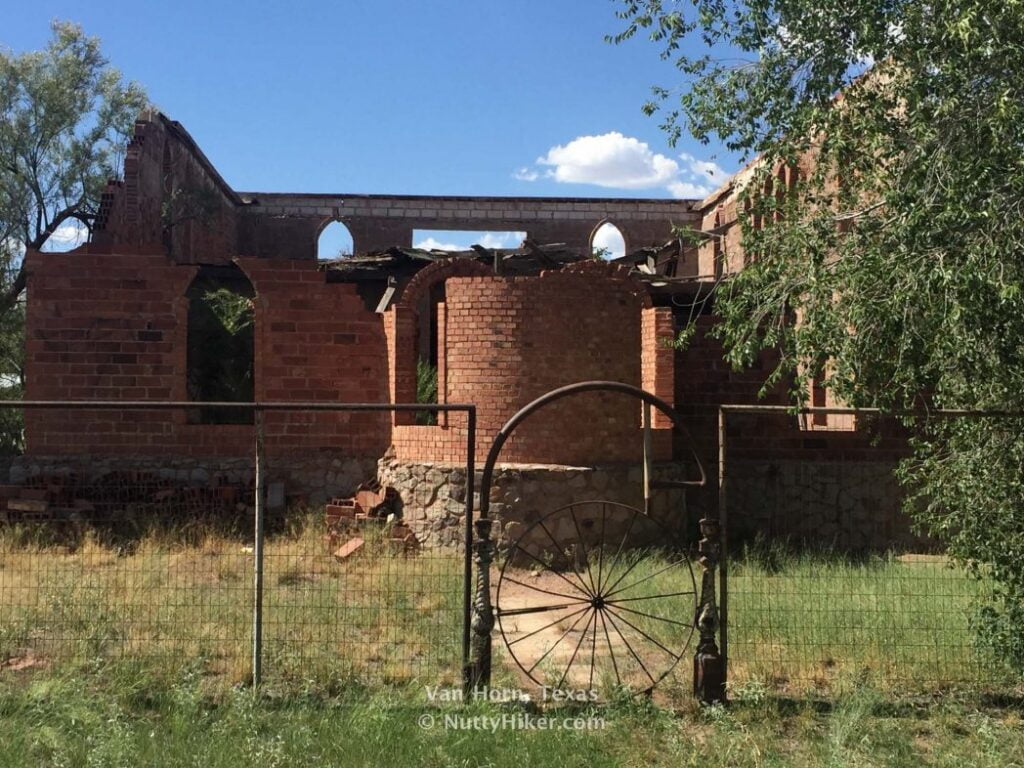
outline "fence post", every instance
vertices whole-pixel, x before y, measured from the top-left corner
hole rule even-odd
[[[645,515],[651,515],[652,477],[652,458],[653,454],[652,439],[651,404],[645,401],[642,406],[643,436],[642,444],[643,448],[643,487],[644,505],[643,510]]]
[[[255,434],[254,515],[255,519],[254,538],[254,593],[253,616],[252,682],[253,690],[258,690],[262,677],[263,585],[263,560],[265,495],[264,491],[265,477],[263,431],[263,412],[257,409],[254,416]]]
[[[727,476],[726,478],[727,444],[726,430],[728,410],[720,406],[718,417],[719,446],[718,469],[718,518],[720,526],[719,539],[721,545],[718,568],[719,578],[719,615],[720,619],[719,638],[723,683],[728,684],[728,656],[729,652],[728,637],[729,624],[728,603],[729,594],[728,575],[728,560],[729,556],[728,537]]]
[[[699,522],[702,537],[699,543],[700,563],[702,569],[700,602],[696,622],[699,635],[699,641],[694,660],[694,694],[704,703],[726,702],[726,677],[725,660],[716,643],[716,635],[721,626],[716,601],[716,568],[722,555],[721,506],[718,515],[707,514]],[[719,408],[719,502],[721,498],[724,475],[724,412]]]
[[[463,582],[462,647],[462,665],[464,680],[464,686],[468,686],[469,667],[470,663],[471,623],[473,612],[472,574],[473,562],[473,520],[475,485],[475,450],[476,416],[475,406],[470,406],[467,412],[467,453],[464,510],[465,519],[464,523]]]
[[[491,538],[492,519],[482,518],[474,522],[477,538],[474,546],[477,571],[476,589],[471,626],[472,634],[469,663],[464,676],[464,691],[468,698],[472,691],[489,686],[491,673],[491,635],[495,621],[490,595],[490,568],[494,553],[494,543]]]

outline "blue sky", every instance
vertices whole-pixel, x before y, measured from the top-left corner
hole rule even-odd
[[[159,109],[183,123],[230,184],[241,191],[482,195],[698,197],[718,185],[737,164],[736,157],[686,139],[670,149],[656,120],[640,112],[651,85],[674,85],[681,78],[646,39],[613,47],[602,39],[620,28],[613,0],[393,0],[378,2],[284,0],[135,2],[53,0],[44,4],[6,3],[0,43],[17,51],[44,47],[52,18],[73,20],[102,39],[105,53],[126,76],[141,83]],[[475,239],[455,233],[418,233],[418,240],[464,246]]]

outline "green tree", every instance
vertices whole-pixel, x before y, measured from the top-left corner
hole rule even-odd
[[[20,400],[24,395],[24,302],[17,302],[10,310],[0,316],[0,400]],[[0,456],[20,453],[24,448],[22,415],[19,410],[0,409]],[[0,243],[0,262],[1,280],[10,280],[9,266],[14,262],[11,243]]]
[[[85,35],[79,26],[64,22],[53,22],[51,39],[45,50],[18,55],[0,49],[0,241],[14,245],[5,250],[7,279],[0,288],[0,313],[7,313],[17,302],[25,286],[25,273],[20,257],[26,248],[40,250],[62,225],[77,222],[88,230],[92,227],[105,183],[120,174],[123,153],[134,121],[147,102],[140,86],[125,82],[101,52],[99,39]]]
[[[22,299],[26,281],[23,257],[26,249],[41,250],[62,227],[73,223],[91,232],[105,182],[120,175],[123,153],[133,122],[147,101],[139,85],[126,82],[101,53],[99,39],[86,36],[78,25],[54,21],[51,40],[45,50],[18,55],[0,48],[0,399],[20,399],[23,392],[24,305]],[[23,449],[21,414],[4,409],[0,413],[0,453]]]
[[[1024,3],[1018,0],[618,0],[623,27],[615,42],[646,33],[679,70],[682,87],[657,87],[646,111],[660,114],[672,141],[687,130],[703,142],[717,141],[748,158],[762,156],[741,196],[751,205],[741,221],[748,267],[718,286],[716,308],[729,359],[740,367],[768,347],[782,355],[771,381],[791,381],[795,398],[803,398],[809,377],[824,374],[826,386],[851,405],[902,408],[939,407],[1017,411],[1024,409],[1024,103]],[[902,468],[913,490],[910,508],[924,527],[943,538],[952,554],[994,576],[995,589],[983,613],[985,637],[1019,668],[1024,670],[1024,426],[1019,419],[931,423],[916,444],[916,457]],[[794,166],[810,157],[814,162],[785,194],[757,195],[778,166]],[[753,226],[756,217],[776,222],[761,229]]]

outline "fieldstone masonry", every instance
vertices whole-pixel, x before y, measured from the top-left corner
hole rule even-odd
[[[903,494],[894,475],[895,463],[882,461],[840,462],[819,461],[768,460],[755,462],[734,462],[728,468],[729,538],[734,545],[760,536],[769,539],[787,538],[817,547],[848,551],[885,550],[893,547],[915,551],[931,549],[932,543],[911,531],[909,518],[900,509]]]
[[[642,468],[637,465],[617,465],[598,467],[582,467],[551,465],[510,464],[496,467],[490,497],[490,516],[498,522],[493,534],[500,546],[516,540],[529,525],[545,514],[577,502],[600,500],[614,501],[643,509]],[[389,457],[380,461],[378,471],[382,483],[394,487],[403,500],[403,518],[413,529],[420,541],[428,545],[461,546],[464,534],[465,467],[456,464],[423,462],[402,462]],[[684,526],[688,523],[683,492],[674,491],[657,491],[652,513],[668,526]],[[682,470],[677,464],[657,464],[654,469],[654,477],[664,479],[680,479]],[[478,470],[474,485],[478,490],[482,473]]]

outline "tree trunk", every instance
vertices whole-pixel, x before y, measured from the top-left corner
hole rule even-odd
[[[0,316],[4,315],[14,307],[25,288],[27,283],[27,275],[24,263],[22,263],[11,285],[4,289],[0,297]]]

